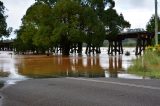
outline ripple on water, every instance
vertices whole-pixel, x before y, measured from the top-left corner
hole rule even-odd
[[[40,56],[42,55],[36,56],[32,55],[28,56],[23,56],[13,55],[11,56],[9,52],[1,52],[0,57],[0,70],[10,72],[10,74],[8,78],[6,83],[9,84],[14,84],[18,81],[20,81],[28,79],[29,78],[57,77],[106,77],[126,78],[131,79],[142,79],[142,78],[135,75],[129,74],[127,73],[126,69],[132,64],[131,60],[136,58],[133,52],[130,56],[121,55],[117,56],[108,56],[106,50],[107,52],[107,48],[102,48],[102,54],[98,55],[95,55],[87,56],[84,54],[81,56],[77,56],[72,55],[68,57],[56,56]],[[125,50],[129,51],[133,51],[133,48],[125,48]]]

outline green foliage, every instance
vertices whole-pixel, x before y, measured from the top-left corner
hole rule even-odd
[[[152,15],[152,16],[146,26],[146,30],[150,32],[154,32],[155,30],[155,15]],[[158,25],[160,25],[160,17],[158,17]],[[160,30],[160,26],[158,30],[159,32]]]
[[[132,66],[128,68],[129,73],[135,74],[146,77],[155,78],[160,78],[160,57],[158,49],[155,49],[158,47],[148,47],[143,56],[135,60]]]
[[[105,13],[104,18],[103,16],[103,21],[107,28],[107,34],[108,34],[107,38],[112,39],[116,38],[116,37],[119,32],[124,30],[124,28],[129,28],[130,26],[129,21],[128,23],[125,19],[124,21],[124,18],[122,14],[119,15],[116,11],[117,10],[115,10],[111,8],[111,9],[106,10]]]
[[[81,36],[80,38],[80,32],[81,34],[79,27],[79,19],[80,11],[81,7],[80,6],[77,2],[69,0],[62,0],[60,1],[59,1],[53,9],[53,13],[55,13],[54,16],[56,18],[55,22],[55,26],[56,26],[53,31],[53,37],[51,38],[56,38],[60,40],[61,39],[64,37],[67,38],[65,39],[71,42],[74,42],[80,40]]]
[[[7,25],[6,20],[7,16],[5,16],[4,12],[5,14],[5,8],[3,4],[4,3],[0,1],[0,38],[3,36],[8,37],[10,33],[12,30],[12,28],[11,27],[7,29]]]
[[[84,35],[85,41],[84,39],[85,43],[101,46],[99,45],[102,44],[104,40],[105,36],[105,31],[103,23],[99,20],[96,14],[93,9],[92,9],[88,7],[86,7],[85,9],[84,7],[83,17],[85,17],[85,20],[83,21],[84,25],[84,30],[86,33]]]
[[[152,15],[152,16],[146,26],[146,29],[147,31],[152,33],[155,32],[155,15]],[[160,25],[160,17],[158,17],[158,25]],[[160,43],[160,36],[159,34],[158,40]],[[158,31],[160,32],[160,27],[158,27]],[[155,40],[154,38],[152,43],[155,44],[154,41],[155,43],[154,39]]]
[[[58,0],[35,0],[36,2],[43,3],[50,5],[54,5]]]
[[[23,17],[22,22],[22,26],[21,26],[19,31],[17,31],[17,38],[15,46],[20,49],[19,45],[18,47],[19,42],[18,44],[19,40],[23,45],[23,50],[30,50],[36,48],[43,48],[47,49],[51,44],[50,35],[51,37],[52,32],[51,28],[52,28],[51,18],[45,18],[47,17],[51,17],[51,8],[47,5],[40,3],[36,3],[30,7],[27,11],[25,16]]]
[[[4,72],[0,70],[0,77],[8,77],[10,73],[8,72]]]
[[[36,3],[31,6],[27,11],[25,16],[23,17],[22,21],[22,25],[18,31],[17,32],[17,39],[15,44],[17,48],[21,49],[18,45],[22,43],[24,46],[22,50],[26,51],[30,48],[35,49],[39,48],[37,49],[43,48],[44,51],[50,48],[52,48],[56,45],[60,45],[62,48],[62,52],[66,54],[69,54],[70,46],[72,46],[72,44],[79,44],[86,43],[95,47],[100,47],[103,43],[104,40],[106,36],[106,28],[109,28],[109,32],[110,31],[115,34],[109,34],[112,35],[116,35],[119,31],[119,30],[129,26],[129,22],[125,21],[122,15],[119,16],[113,8],[115,4],[113,0],[36,0]],[[107,22],[110,21],[109,23]],[[110,24],[113,23],[115,24]]]

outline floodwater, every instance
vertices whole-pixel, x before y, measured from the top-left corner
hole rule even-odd
[[[127,72],[127,68],[132,64],[132,60],[136,58],[134,54],[134,48],[125,48],[125,51],[130,51],[131,55],[129,56],[122,55],[118,56],[108,56],[107,53],[107,48],[102,48],[102,53],[99,55],[94,55],[88,56],[83,53],[83,55],[82,56],[74,55],[74,54],[68,57],[64,57],[57,55],[53,56],[39,55],[15,55],[14,56],[12,52],[4,52],[0,51],[0,71],[9,72],[10,74],[7,81],[12,84],[13,83],[17,81],[24,80],[28,78],[46,78],[67,77],[86,77],[91,78],[100,77],[104,77],[109,78],[107,77],[119,78],[140,79],[143,77],[139,77],[135,75],[129,74]]]

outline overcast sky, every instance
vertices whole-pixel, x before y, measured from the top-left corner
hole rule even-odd
[[[115,0],[116,4],[116,6],[115,7],[118,12],[118,13],[122,13],[123,14],[125,19],[129,21],[131,24],[131,28],[145,28],[146,24],[154,13],[155,9],[154,11],[155,6],[154,8],[155,4],[154,3],[155,0]],[[160,1],[160,0],[157,0],[159,1]],[[159,4],[158,6],[160,6]]]
[[[33,4],[35,0],[0,0],[5,4],[3,5],[7,8],[6,13],[8,16],[7,21],[8,27],[13,27],[13,30],[18,29],[21,24],[21,20],[22,18],[25,14],[27,9]],[[12,32],[11,38],[14,38],[15,36]]]
[[[123,14],[125,19],[131,23],[131,28],[145,28],[146,24],[149,20],[152,15],[153,13],[154,15],[154,0],[115,0],[116,4],[115,8],[119,14],[121,13]],[[34,3],[35,0],[1,0],[4,4],[7,9],[6,14],[8,15],[7,22],[9,27],[13,27],[14,29],[18,29],[21,24],[21,19],[25,13],[28,7],[30,7],[30,5]],[[12,33],[12,37],[16,37],[13,35]],[[160,0],[158,0],[159,1],[160,3]],[[160,6],[159,4],[158,6]]]

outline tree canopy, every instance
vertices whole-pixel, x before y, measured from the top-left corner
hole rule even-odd
[[[103,21],[106,27],[106,31],[108,36],[107,37],[107,38],[114,39],[117,35],[119,33],[125,29],[123,28],[129,28],[130,26],[129,22],[128,22],[125,20],[124,19],[123,14],[121,14],[119,15],[116,11],[115,9],[109,8],[111,9],[105,10],[105,15]]]
[[[147,31],[152,33],[155,32],[155,15],[152,15],[152,16],[146,26],[146,29]],[[158,17],[158,25],[160,25],[160,17]],[[160,32],[160,27],[158,27],[158,32]],[[160,41],[160,37],[158,37],[158,41]]]
[[[11,32],[11,28],[8,28],[7,30],[7,25],[6,20],[7,16],[5,14],[5,5],[4,7],[3,2],[0,1],[0,38],[3,36],[8,37],[10,32]]]
[[[155,30],[155,15],[152,15],[152,16],[148,22],[146,26],[146,30],[150,32],[154,32]],[[160,25],[160,17],[158,17],[158,25]],[[160,26],[158,30],[159,32],[160,30]]]
[[[73,44],[74,45],[78,45],[78,51],[82,51],[82,43],[85,43],[90,46],[95,47],[100,47],[103,43],[104,39],[108,36],[116,36],[119,32],[125,28],[130,26],[129,22],[125,21],[123,15],[121,14],[119,15],[114,8],[115,4],[113,0],[36,0],[36,2],[30,7],[28,9],[25,15],[22,19],[22,24],[19,30],[17,30],[17,40],[16,44],[22,43],[26,49],[24,50],[29,50],[33,47],[33,50],[37,49],[41,51],[45,51],[51,48],[55,47],[59,45],[60,46],[62,50],[62,54],[67,55],[69,55],[69,52]]]

